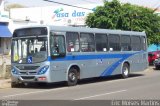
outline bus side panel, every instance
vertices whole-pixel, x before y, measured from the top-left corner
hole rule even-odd
[[[77,64],[79,64],[79,66],[81,66],[80,70],[81,68],[80,73],[80,77],[81,79],[86,78],[95,77],[95,73],[93,72],[97,71],[97,69],[96,64],[95,66],[96,60],[94,59],[92,60],[83,60],[77,61]]]
[[[51,67],[50,70],[50,78],[52,82],[66,81],[66,75],[68,63],[67,61],[53,61],[55,60],[51,61],[50,66]]]
[[[135,54],[129,58],[130,64],[130,68],[131,72],[133,72],[142,71],[148,67],[147,58],[147,54],[145,52],[142,52]]]
[[[109,73],[113,74],[111,73],[112,69],[115,73],[115,74],[119,74],[121,72],[118,72],[120,71],[113,69],[117,67],[114,67],[114,63],[115,63],[119,60],[121,59],[119,58],[105,58],[107,59],[102,59],[102,62],[101,60],[97,60],[98,65],[97,63],[96,65],[97,67],[97,71],[95,71],[95,76],[98,77],[104,72],[108,72],[104,75],[108,76]]]
[[[100,57],[96,59],[82,59],[80,60],[76,58],[78,56],[74,56],[75,60],[73,58],[73,60],[55,61],[51,61],[51,65],[50,76],[52,81],[54,82],[61,81],[65,81],[67,80],[67,76],[69,68],[73,63],[78,65],[77,66],[80,68],[80,79],[87,78],[95,77],[104,76],[114,75],[121,74],[121,72],[122,66],[125,61],[130,63],[130,71],[132,72],[141,71],[147,68],[148,64],[147,63],[147,54],[144,52],[133,52],[133,53],[126,54],[128,53],[121,53],[117,55],[119,55],[118,58],[113,57],[105,58],[100,58]],[[91,56],[90,58],[92,58]]]
[[[101,69],[104,71],[100,74],[99,75],[103,77],[104,76],[114,75],[121,74],[121,72],[123,65],[124,62],[128,62],[130,67],[130,71],[133,72],[142,71],[147,68],[148,65],[147,60],[147,54],[144,52],[132,52],[134,53],[126,54],[128,53],[120,54],[118,54],[123,56],[120,58],[114,59],[116,58],[112,58],[109,60],[114,62],[108,62],[111,64],[107,65],[106,64],[106,69]],[[110,59],[106,59],[107,61]]]

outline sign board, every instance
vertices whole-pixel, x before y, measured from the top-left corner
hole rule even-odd
[[[9,12],[5,11],[0,11],[0,22],[9,22]]]
[[[39,7],[25,8],[11,9],[10,17],[13,19],[17,20],[25,20],[27,16],[30,20],[31,21],[42,22],[43,20],[43,24],[54,25],[85,25],[85,20],[88,14],[93,12],[95,8],[98,5],[82,5],[79,7],[87,7],[88,9],[72,7],[68,6],[57,6]],[[20,14],[17,14],[18,13]]]
[[[28,56],[27,58],[27,62],[30,63],[32,63],[32,56]]]
[[[41,13],[45,14],[42,16],[47,16],[49,17],[44,17],[44,20],[45,18],[47,24],[49,23],[59,25],[85,25],[85,20],[88,14],[93,12],[92,9],[92,7],[90,7],[91,9],[89,10],[78,8],[64,6],[60,7],[60,6],[56,8],[48,8],[48,11],[46,10],[47,11],[43,10],[46,11]],[[48,19],[48,23],[47,21]]]

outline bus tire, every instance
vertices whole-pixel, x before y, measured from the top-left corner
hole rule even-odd
[[[130,73],[130,68],[128,64],[126,63],[124,63],[122,69],[122,77],[124,78],[128,78]]]
[[[77,84],[78,78],[78,74],[77,69],[73,68],[71,68],[68,73],[68,78],[67,85],[69,86],[73,86]]]

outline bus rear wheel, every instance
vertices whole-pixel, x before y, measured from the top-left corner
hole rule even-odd
[[[68,78],[67,85],[69,86],[73,86],[77,84],[78,78],[78,74],[77,69],[73,68],[71,68],[68,73]]]
[[[124,78],[128,78],[130,73],[129,66],[127,63],[124,63],[122,69],[122,77]]]

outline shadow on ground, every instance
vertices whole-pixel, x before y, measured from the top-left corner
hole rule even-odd
[[[61,82],[57,83],[48,83],[50,84],[42,83],[37,84],[33,83],[28,83],[30,84],[20,86],[20,88],[36,89],[52,89],[64,87],[68,87],[67,86],[65,82]],[[78,85],[82,85],[101,82],[107,81],[111,81],[115,80],[124,79],[120,76],[122,75],[113,75],[115,76],[101,77],[91,78],[85,79],[78,81]],[[144,75],[142,74],[131,74],[129,78],[128,78],[125,80],[136,77],[140,77]]]

